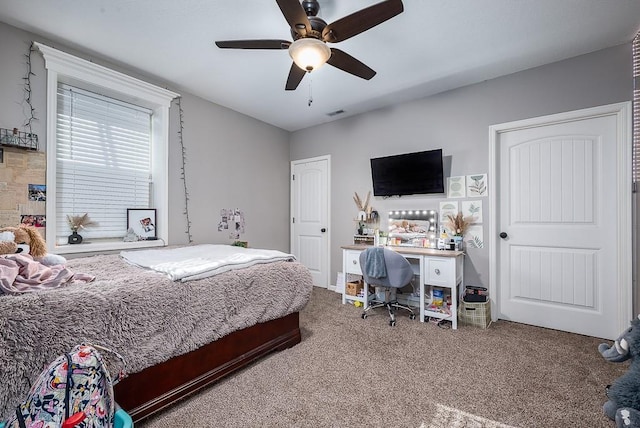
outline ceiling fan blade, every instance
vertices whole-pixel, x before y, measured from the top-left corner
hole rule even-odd
[[[243,49],[274,49],[278,50],[287,49],[291,43],[291,42],[284,40],[266,39],[261,40],[238,40],[220,41],[216,41],[215,44],[220,48]]]
[[[306,73],[306,71],[297,66],[294,62],[292,64],[286,84],[285,90],[289,91],[290,90],[295,90],[303,78]]]
[[[276,0],[277,3],[281,11],[292,30],[299,34],[301,37],[305,37],[311,30],[311,25],[304,9],[298,0]]]
[[[334,43],[343,41],[367,30],[403,12],[403,4],[401,0],[387,0],[356,12],[327,25],[323,30],[322,37],[324,41]]]
[[[367,80],[369,80],[375,76],[376,72],[366,65],[350,55],[338,49],[332,48],[331,50],[332,54],[327,63],[346,72]]]

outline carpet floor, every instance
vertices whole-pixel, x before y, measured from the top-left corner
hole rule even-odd
[[[302,342],[290,349],[272,354],[237,373],[146,420],[137,423],[136,428],[195,427],[412,427],[420,428],[483,427],[615,427],[603,414],[604,388],[627,370],[628,363],[617,364],[606,362],[596,350],[601,339],[503,321],[494,322],[486,329],[461,325],[458,330],[446,329],[431,323],[421,323],[399,313],[396,327],[389,327],[387,311],[379,310],[364,320],[360,317],[362,310],[351,305],[342,305],[340,295],[328,290],[315,288],[308,306],[300,314]]]

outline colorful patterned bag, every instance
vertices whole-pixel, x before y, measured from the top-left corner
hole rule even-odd
[[[70,428],[75,427],[84,428],[113,427],[114,412],[113,383],[103,358],[94,346],[78,345],[71,352],[60,356],[43,371],[32,386],[26,401],[17,406],[16,413],[6,424],[6,428],[25,428],[29,427],[48,428]],[[122,357],[114,353],[124,363]]]

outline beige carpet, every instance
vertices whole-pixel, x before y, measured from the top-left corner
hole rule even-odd
[[[361,310],[350,305],[342,305],[339,294],[322,289],[314,289],[311,301],[301,314],[302,342],[293,348],[271,355],[240,372],[139,424],[135,427],[413,427],[417,428],[464,427],[614,427],[602,413],[601,406],[605,402],[604,387],[626,371],[627,364],[606,363],[597,350],[600,339],[502,321],[492,324],[487,330],[463,326],[456,331],[400,316],[396,327],[389,327],[386,313],[382,310],[364,320],[360,318]]]

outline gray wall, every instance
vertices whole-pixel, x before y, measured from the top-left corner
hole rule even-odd
[[[26,117],[24,111],[24,78],[26,74],[25,56],[33,40],[106,66],[181,94],[184,123],[183,137],[187,153],[186,174],[188,189],[190,195],[189,208],[193,239],[197,243],[231,243],[227,232],[217,232],[217,225],[220,219],[220,210],[224,208],[239,208],[245,212],[246,230],[240,239],[249,241],[250,246],[289,251],[289,153],[288,132],[204,100],[158,80],[89,53],[82,52],[0,22],[0,127],[10,129],[17,127],[21,129]],[[169,244],[187,244],[184,189],[181,177],[181,150],[178,139],[179,119],[177,101],[171,106],[169,180],[169,217],[170,225]],[[33,131],[38,135],[42,149],[46,148],[45,134],[46,76],[43,59],[39,53],[33,53],[33,89],[32,98],[39,121],[34,124]]]
[[[578,109],[631,100],[632,91],[631,66],[631,44],[626,44],[597,52],[491,80],[365,114],[295,132],[291,136],[291,161],[330,154],[332,160],[331,215],[332,235],[331,268],[331,280],[334,284],[336,272],[340,271],[342,262],[340,246],[351,243],[356,228],[353,219],[357,212],[351,195],[356,191],[362,198],[372,187],[369,158],[406,152],[442,148],[452,176],[489,173],[488,137],[490,125]],[[481,249],[468,249],[465,265],[465,284],[489,286],[489,267],[488,228],[490,215],[489,198],[483,198],[485,248]],[[438,209],[438,203],[444,200],[444,195],[428,195],[386,199],[375,198],[372,205],[382,214],[382,226],[386,220],[386,212],[395,209]]]
[[[341,245],[350,244],[355,230],[353,192],[363,196],[372,188],[369,165],[369,158],[405,152],[443,148],[450,176],[488,173],[488,125],[628,100],[632,92],[631,67],[631,45],[627,44],[368,113],[291,133],[276,128],[214,104],[126,68],[124,64],[113,64],[93,55],[76,51],[0,22],[0,128],[20,127],[24,123],[23,80],[26,70],[24,57],[33,39],[181,93],[184,113],[184,139],[188,154],[186,175],[190,195],[189,208],[194,242],[230,242],[227,233],[217,232],[220,208],[237,208],[246,212],[247,232],[241,237],[253,246],[289,250],[289,161],[330,154],[332,158],[331,219],[332,228],[331,283],[341,268]],[[178,114],[175,102],[172,108],[170,151],[170,244],[187,243],[183,185],[180,177],[181,159],[177,136]],[[443,195],[374,199],[373,206],[383,214],[392,209],[437,209]],[[41,59],[37,53],[34,57],[33,101],[40,121],[34,124],[34,130],[45,144],[45,73]],[[469,250],[465,266],[466,284],[488,285],[489,247]],[[485,244],[488,239],[489,199],[483,198]]]
[[[195,242],[229,243],[228,231],[217,232],[221,208],[239,208],[245,213],[246,231],[240,238],[248,241],[251,247],[268,248],[289,252],[289,157],[288,132],[266,124],[197,97],[183,95],[182,105],[184,112],[184,139],[188,152],[186,172],[190,195],[189,210]],[[184,206],[182,183],[177,175],[171,179],[170,194],[171,205],[170,210],[172,224],[176,226],[170,236],[172,242],[181,242],[184,229],[179,227]],[[171,156],[171,171],[179,173],[179,149],[174,143],[175,154]]]

